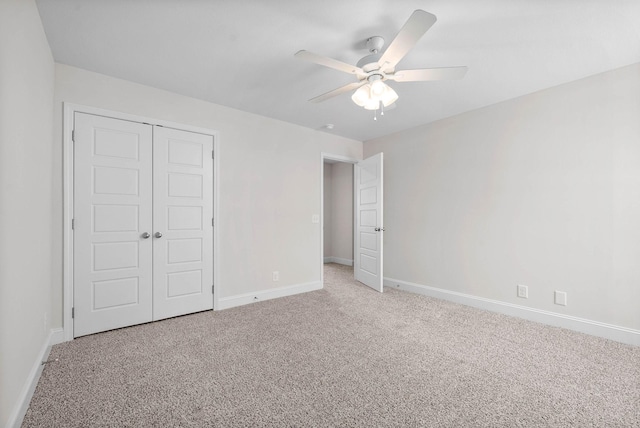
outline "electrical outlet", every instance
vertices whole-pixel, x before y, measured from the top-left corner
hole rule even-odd
[[[517,296],[520,298],[528,298],[528,286],[524,285],[518,285],[517,288]]]
[[[567,293],[562,291],[555,291],[554,294],[554,303],[558,305],[566,306],[567,304]]]
[[[319,223],[319,216],[318,214],[314,214],[313,216],[312,214],[312,223],[316,224]]]
[[[279,281],[279,271],[273,271],[272,275],[272,279],[274,282]]]

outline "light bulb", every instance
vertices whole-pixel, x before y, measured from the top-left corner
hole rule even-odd
[[[373,97],[379,97],[384,93],[387,86],[382,80],[376,80],[371,83],[371,93]]]

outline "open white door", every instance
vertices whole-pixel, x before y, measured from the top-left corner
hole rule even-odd
[[[378,291],[383,292],[383,160],[383,152],[355,164],[356,200],[356,228],[354,261],[355,267],[355,279]]]

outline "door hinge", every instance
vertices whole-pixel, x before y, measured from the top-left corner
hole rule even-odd
[[[214,294],[214,285],[212,285],[212,294]]]
[[[212,159],[214,159],[214,151],[212,151]]]
[[[75,219],[72,219],[71,224],[71,229],[74,230],[75,228]]]
[[[211,223],[213,228],[214,224],[214,218],[212,218],[212,222]]]
[[[75,313],[74,309],[76,308],[72,307],[72,312],[71,316],[72,314],[72,319],[75,318]]]
[[[72,142],[75,142],[75,130],[72,130],[72,134],[71,136]]]

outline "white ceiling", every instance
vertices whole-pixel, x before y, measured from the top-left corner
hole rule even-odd
[[[312,0],[37,0],[37,4],[55,61],[257,114],[364,141],[640,61],[640,0],[464,0],[460,1],[368,0]],[[400,96],[395,109],[387,112],[381,120],[373,121],[373,113],[356,106],[348,93],[316,105],[306,100],[355,80],[354,76],[297,59],[292,55],[302,49],[354,64],[367,53],[363,43],[369,36],[380,35],[389,43],[415,8],[435,14],[439,19],[397,67],[403,69],[468,65],[469,71],[463,80],[413,83],[390,83]],[[332,131],[323,125],[334,124]]]

